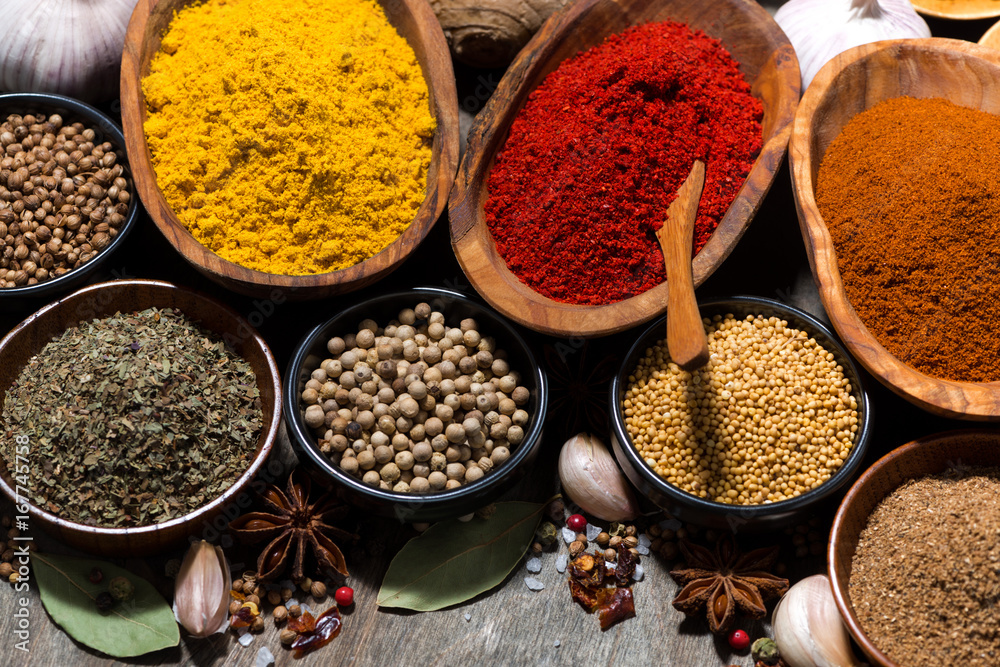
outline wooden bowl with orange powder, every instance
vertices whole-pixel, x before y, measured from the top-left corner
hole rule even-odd
[[[812,271],[828,316],[847,348],[871,374],[894,392],[925,410],[948,417],[976,420],[1000,420],[1000,381],[955,381],[931,376],[914,368],[914,363],[925,364],[930,357],[921,355],[907,364],[888,350],[862,320],[848,295],[831,230],[817,203],[816,187],[822,161],[828,149],[852,118],[882,102],[901,97],[942,99],[964,108],[1000,115],[1000,52],[964,41],[935,38],[885,41],[857,47],[840,54],[822,68],[802,98],[788,149],[798,217]],[[885,322],[896,322],[896,330],[910,329],[902,318],[921,311],[897,302],[898,318],[890,312]],[[887,238],[880,237],[872,254],[881,265],[891,266]],[[957,331],[959,339],[970,336],[960,320],[947,320],[937,330]],[[955,361],[975,365],[978,359],[992,365],[996,360],[970,353]],[[994,276],[977,265],[969,273],[982,276],[981,284],[992,283]],[[933,279],[930,290],[949,289]],[[920,239],[913,235],[911,245],[905,237],[898,242],[914,246]],[[881,181],[883,174],[876,161],[872,167]],[[859,175],[850,177],[850,188],[860,181]],[[925,268],[935,266],[933,258],[926,257]],[[956,172],[969,168],[964,162],[955,166]],[[872,289],[855,287],[859,294],[870,293]],[[969,250],[978,257],[983,248]],[[892,220],[889,224],[897,227],[902,220]],[[887,289],[880,278],[877,289]],[[843,233],[855,234],[849,226]],[[953,355],[942,355],[945,362]]]
[[[630,28],[655,22],[674,21],[719,40],[735,61],[753,96],[762,103],[762,144],[742,185],[715,228],[692,264],[695,287],[704,282],[728,256],[749,225],[782,163],[800,90],[799,70],[794,51],[783,32],[759,4],[740,0],[578,0],[554,14],[517,57],[482,112],[476,118],[449,203],[452,243],[459,261],[470,282],[491,305],[506,316],[534,330],[558,336],[596,337],[626,330],[662,314],[667,308],[667,290],[664,282],[612,302],[571,303],[545,295],[526,284],[509,268],[487,223],[488,181],[517,117],[539,84],[566,60]],[[547,241],[524,233],[524,244],[539,244]],[[657,257],[651,254],[645,257],[644,266],[650,267]],[[709,159],[707,183],[713,178],[713,163]],[[684,177],[690,169],[690,163],[677,168]],[[567,174],[580,165],[567,164]],[[579,186],[580,180],[570,181],[569,187]]]
[[[388,20],[413,50],[427,86],[430,111],[436,124],[423,199],[415,216],[402,233],[376,254],[345,268],[307,275],[287,275],[257,270],[226,260],[198,241],[185,226],[167,201],[157,179],[149,144],[143,128],[150,112],[142,86],[142,79],[150,72],[151,62],[176,11],[197,3],[193,0],[139,0],[129,24],[122,61],[121,78],[122,119],[128,154],[132,164],[136,188],[149,214],[161,232],[185,259],[204,275],[227,288],[246,295],[271,298],[315,299],[355,290],[375,282],[396,268],[416,249],[429,232],[444,209],[458,163],[458,108],[455,78],[447,45],[438,21],[426,0],[378,1]],[[344,230],[346,235],[364,235],[363,227],[373,221],[354,230]]]

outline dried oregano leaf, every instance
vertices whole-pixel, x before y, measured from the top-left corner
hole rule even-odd
[[[112,657],[131,657],[178,645],[180,638],[178,626],[171,608],[151,584],[124,569],[107,562],[88,559],[39,553],[35,551],[30,558],[43,605],[50,616],[67,634],[77,641]],[[134,584],[134,596],[129,600],[118,602],[109,612],[99,612],[95,602],[97,595],[107,590],[109,581],[118,576],[125,576]],[[88,579],[93,567],[99,567],[103,574],[102,582],[95,584]]]
[[[434,524],[419,536],[409,541],[391,562],[378,595],[377,604],[384,607],[395,607],[423,611],[432,611],[463,602],[501,583],[519,562],[530,545],[544,505],[524,502],[506,502],[496,504],[496,512],[488,519],[475,518],[466,522],[451,520]]]

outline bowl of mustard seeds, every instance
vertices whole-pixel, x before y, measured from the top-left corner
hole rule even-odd
[[[665,318],[650,325],[631,347],[611,386],[612,444],[615,457],[632,483],[655,504],[679,519],[725,529],[768,529],[789,525],[837,492],[858,472],[870,438],[871,409],[859,370],[827,327],[806,312],[759,296],[703,301],[700,307],[709,343],[710,361],[696,372],[683,371],[670,360],[665,343]]]

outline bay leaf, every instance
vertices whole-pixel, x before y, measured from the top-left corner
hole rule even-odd
[[[544,505],[524,502],[496,503],[496,512],[488,519],[475,518],[466,522],[455,520],[439,522],[408,542],[393,559],[383,580],[377,599],[377,605],[423,611],[433,611],[463,602],[500,584],[520,561],[530,545]]]
[[[53,621],[75,640],[112,657],[131,657],[178,645],[180,640],[180,633],[172,609],[150,583],[126,570],[111,563],[89,559],[33,552],[31,558],[34,572],[43,605]],[[134,585],[135,590],[133,599],[117,603],[109,612],[103,613],[98,610],[95,603],[96,596],[107,589],[108,582],[118,576],[126,576]],[[103,571],[103,580],[99,584],[90,583],[89,574],[96,565]]]

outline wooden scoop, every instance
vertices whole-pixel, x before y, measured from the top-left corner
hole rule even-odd
[[[656,234],[664,257],[668,298],[667,317],[667,344],[670,356],[682,369],[692,371],[704,365],[709,357],[707,341],[694,292],[691,257],[694,225],[704,184],[705,164],[700,160],[695,160],[690,174],[678,190],[677,197],[668,208],[665,222]]]

